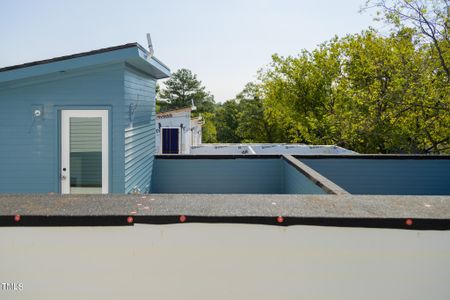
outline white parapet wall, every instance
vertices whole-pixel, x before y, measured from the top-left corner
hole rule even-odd
[[[188,223],[168,225],[140,225],[119,227],[0,227],[0,276],[2,283],[21,283],[21,291],[0,290],[0,299],[205,299],[408,299],[450,299],[450,231],[431,231],[303,226],[278,227],[265,225],[219,224],[205,224]]]

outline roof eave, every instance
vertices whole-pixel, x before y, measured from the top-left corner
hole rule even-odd
[[[138,45],[137,50],[138,48],[138,56],[132,58],[126,61],[127,63],[144,72],[150,75],[156,79],[161,79],[165,78],[170,77],[171,73],[170,74],[170,69],[154,56],[149,56],[149,54],[142,46]]]
[[[35,62],[0,69],[0,83],[3,83],[55,73],[63,72],[90,67],[94,67],[98,65],[104,65],[125,62],[129,63],[140,70],[156,79],[162,79],[170,76],[170,70],[156,58],[148,57],[148,52],[136,43],[102,49],[71,55]]]

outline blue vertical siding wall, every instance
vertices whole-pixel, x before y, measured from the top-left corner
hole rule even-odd
[[[132,68],[127,67],[124,76],[125,106],[125,122],[126,126],[125,133],[125,193],[129,193],[136,189],[143,193],[149,192],[150,188],[155,148],[155,93],[156,81],[152,78]]]
[[[153,171],[152,188],[152,193],[196,193],[245,194],[321,194],[326,193],[293,167],[280,158],[250,159],[172,159],[156,158]]]
[[[350,159],[340,158],[328,158],[324,159],[304,158],[300,158],[300,160],[314,169],[346,190],[353,194],[406,195],[450,195],[450,159],[429,159],[425,158],[415,159],[380,159],[354,158]]]
[[[0,86],[0,193],[36,193],[59,192],[60,187],[59,170],[59,141],[58,114],[61,109],[110,109],[110,191],[114,193],[124,193],[124,107],[123,103],[124,91],[124,64],[116,64],[88,70],[61,73],[18,81],[13,84]],[[43,108],[43,116],[33,120],[32,109],[35,105]]]

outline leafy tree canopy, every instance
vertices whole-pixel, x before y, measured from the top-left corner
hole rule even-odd
[[[274,56],[271,67],[261,72],[261,83],[264,93],[266,110],[271,110],[273,122],[284,128],[290,142],[296,142],[312,144],[337,144],[364,153],[435,153],[450,152],[450,96],[445,72],[439,72],[431,48],[423,45],[413,38],[413,31],[403,28],[387,37],[382,36],[373,30],[364,31],[360,34],[350,35],[340,39],[336,38],[328,42],[311,52],[304,51],[296,57],[285,57]]]
[[[216,105],[212,97],[189,70],[182,69],[174,73],[160,93],[159,106],[174,108],[190,106],[193,99],[205,119],[204,142],[264,142],[320,144],[335,144],[363,153],[450,153],[450,39],[450,17],[449,0],[368,0],[364,9],[377,9],[379,19],[392,24],[390,33],[386,36],[379,33],[374,29],[369,29],[357,34],[334,38],[320,45],[312,51],[301,51],[298,55],[285,57],[274,54],[269,66],[259,71],[258,81],[249,83],[234,99]]]
[[[381,20],[393,25],[396,31],[406,28],[411,28],[415,31],[417,39],[427,44],[434,50],[432,54],[435,55],[440,66],[447,76],[447,81],[450,82],[450,0],[366,0],[366,3],[362,11],[372,8],[377,8],[377,20]]]

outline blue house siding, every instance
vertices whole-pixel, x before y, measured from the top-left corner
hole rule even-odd
[[[350,159],[340,158],[330,158],[316,159],[300,158],[300,160],[349,192],[353,194],[405,195],[450,195],[450,159],[379,159],[354,158]]]
[[[138,188],[142,193],[149,193],[150,187],[154,156],[153,155],[155,150],[154,145],[154,126],[148,124],[133,128],[126,129],[125,134],[125,193],[129,193],[133,191],[134,188]]]
[[[109,109],[111,118],[110,125],[110,159],[111,163],[110,184],[110,191],[114,193],[124,193],[124,162],[123,85],[124,77],[123,64],[118,64],[81,71],[73,71],[35,78],[31,78],[0,86],[0,193],[43,193],[60,191],[59,166],[59,140],[60,136],[59,125],[59,113],[61,109]],[[35,106],[42,107],[43,113],[41,117],[34,119],[32,113]]]
[[[287,162],[283,160],[284,176],[284,193],[287,194],[326,194],[326,192],[314,183],[304,175]]]
[[[150,191],[151,179],[155,149],[155,95],[156,81],[152,78],[142,73],[131,67],[127,67],[124,75],[125,109],[125,122],[126,126],[125,133],[125,193],[131,193],[135,188],[144,193]]]

